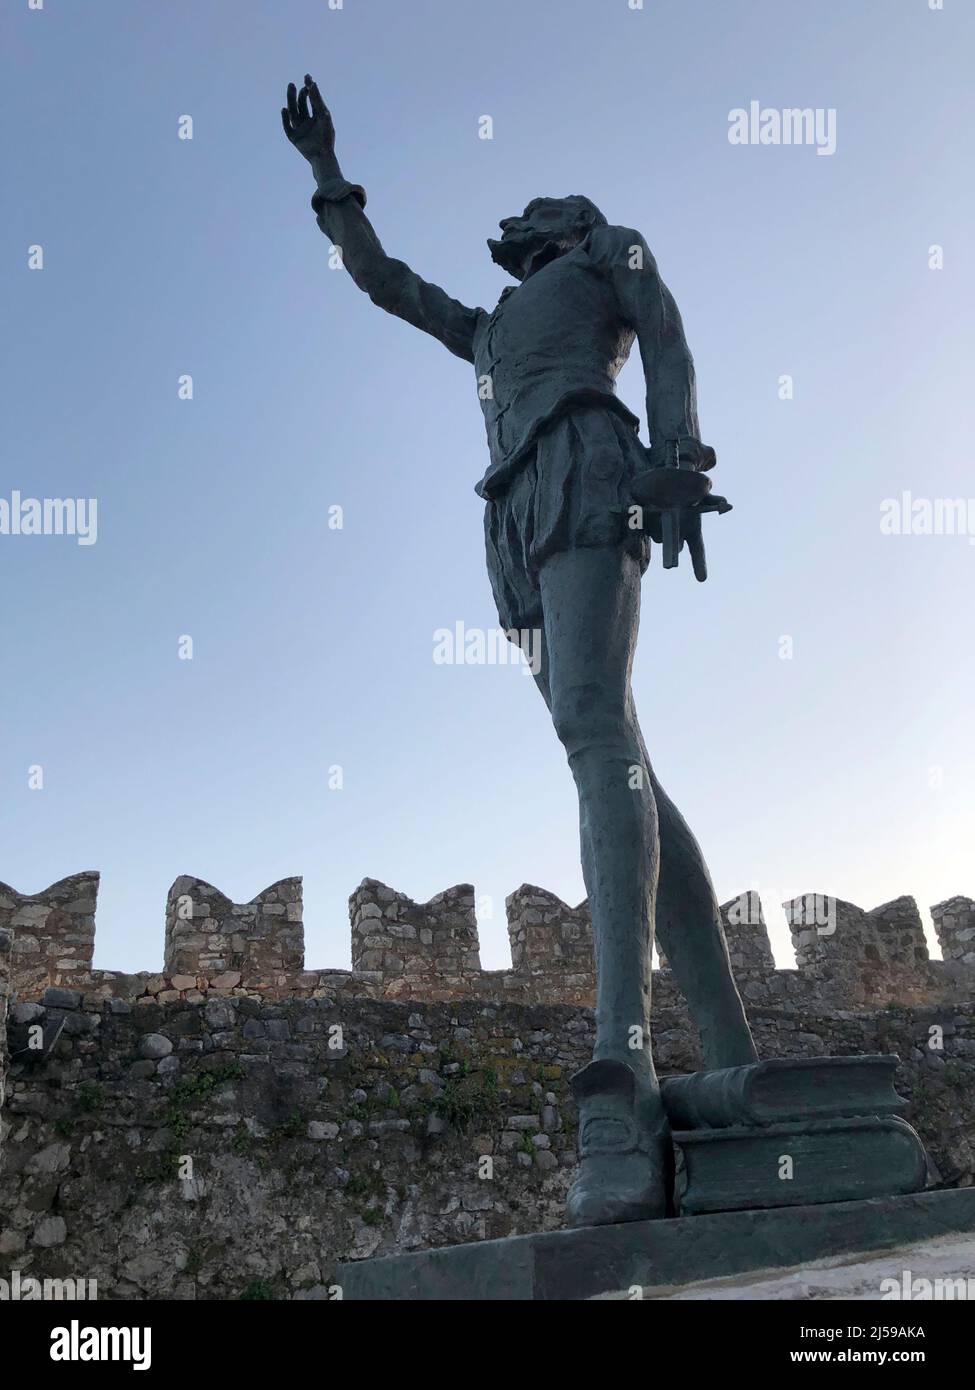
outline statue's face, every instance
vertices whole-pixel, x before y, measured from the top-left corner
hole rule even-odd
[[[520,217],[504,218],[499,224],[503,234],[500,240],[489,239],[488,244],[493,260],[517,279],[522,280],[533,269],[576,245],[587,229],[580,218],[578,209],[568,205],[562,200],[542,198],[533,201]]]

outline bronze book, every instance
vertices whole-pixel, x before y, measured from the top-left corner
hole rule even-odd
[[[902,1119],[892,1115],[798,1122],[762,1127],[732,1127],[674,1132],[673,1138],[677,1154],[675,1201],[681,1216],[732,1210],[813,1204],[898,1195],[922,1190],[926,1182],[927,1166],[924,1148],[917,1133]]]
[[[679,1129],[771,1124],[786,1120],[897,1113],[905,1109],[907,1102],[894,1091],[894,1076],[899,1060],[895,1054],[803,1059],[772,1059],[748,1065],[663,1079],[660,1089],[672,1128]]]

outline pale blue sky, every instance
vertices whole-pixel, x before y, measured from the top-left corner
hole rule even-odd
[[[972,546],[963,536],[882,536],[883,498],[971,496],[972,6],[962,0],[862,0],[813,6],[801,0],[591,0],[348,0],[335,12],[322,0],[45,0],[42,12],[9,0],[2,17],[5,218],[1,230],[6,319],[1,495],[97,497],[98,544],[79,548],[70,537],[0,537],[2,612],[0,878],[29,893],[83,867],[102,870],[96,963],[142,970],[161,964],[164,892],[178,873],[196,873],[242,901],[283,875],[304,874],[309,965],[348,964],[347,894],[368,874],[421,899],[464,880],[495,903],[480,925],[485,964],[508,963],[503,896],[528,879],[576,903],[582,896],[574,789],[540,698],[516,668],[434,665],[434,629],[495,626],[475,486],[486,458],[472,370],[421,334],[375,309],[328,260],[308,203],[314,186],[279,128],[285,84],[311,69],[334,113],[344,171],[367,187],[370,213],[387,248],[466,302],[492,305],[507,281],[484,247],[499,221],[538,194],[587,193],[611,219],[643,231],[681,308],[698,371],[701,422],[735,512],[707,523],[711,580],[650,568],[634,682],[644,731],[661,778],[700,836],[722,899],[756,886],[767,902],[815,889],[871,906],[904,892],[927,904],[974,888]],[[837,109],[837,151],[729,145],[727,113],[751,102]],[[642,418],[643,390],[636,353],[621,388]],[[177,399],[179,374],[193,373],[195,399]],[[44,271],[26,269],[31,244],[44,246]],[[194,660],[178,660],[179,635],[194,637]],[[44,790],[28,790],[30,765],[44,766]],[[327,529],[330,505],[344,507],[344,530]],[[179,116],[193,116],[194,140],[177,139]],[[477,139],[479,116],[493,116],[494,140]],[[344,790],[327,789],[331,764],[343,765]],[[944,270],[927,268],[933,243],[944,245]],[[794,376],[795,399],[777,398],[783,373]]]

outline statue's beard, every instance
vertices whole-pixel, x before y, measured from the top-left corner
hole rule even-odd
[[[530,270],[535,271],[570,248],[570,244],[560,240],[551,240],[535,236],[513,236],[500,240],[488,239],[488,245],[493,261],[518,280],[523,280]]]

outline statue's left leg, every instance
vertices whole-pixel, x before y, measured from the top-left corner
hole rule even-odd
[[[756,1062],[757,1053],[729,959],[719,907],[702,850],[684,818],[657,781],[644,748],[644,756],[657,809],[660,859],[655,925],[658,948],[664,951],[700,1035],[705,1065],[714,1069]]]
[[[565,748],[579,796],[582,864],[592,917],[597,981],[595,1060],[572,1081],[579,1104],[581,1173],[569,1197],[569,1218],[580,1225],[662,1216],[665,1212],[671,1152],[668,1131],[652,1059],[649,1040],[650,970],[658,857],[656,812],[630,689],[630,675],[638,628],[641,573],[639,563],[622,545],[571,549],[553,554],[540,568],[539,581],[547,662],[547,693],[555,729]]]

